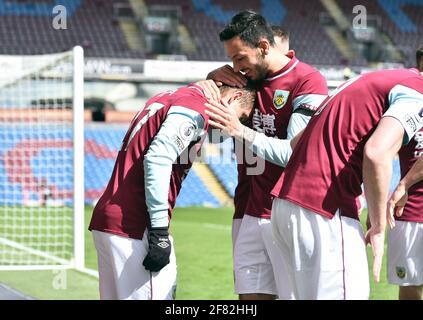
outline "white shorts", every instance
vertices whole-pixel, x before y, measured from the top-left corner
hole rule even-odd
[[[99,280],[100,290],[100,299],[105,300],[173,300],[176,288],[176,261],[174,251],[173,241],[171,237],[172,249],[170,259],[170,263],[158,272],[151,272],[146,270],[142,263],[148,251],[148,239],[146,230],[142,240],[128,238],[108,233],[96,231],[92,231],[95,246],[97,251],[98,259]]]
[[[280,247],[284,260],[287,264],[288,274],[294,283],[293,287],[296,299],[305,300],[326,299],[330,300],[341,299],[369,299],[369,279],[367,257],[363,231],[359,221],[351,218],[340,216],[338,211],[332,219],[327,218],[287,201],[275,198],[273,202],[272,213],[272,223],[275,240]]]
[[[235,243],[239,233],[240,225],[241,227],[242,218],[237,218],[239,219],[233,219],[232,222],[232,247],[234,253],[234,251]]]
[[[273,240],[270,219],[263,219],[244,214],[235,243],[234,256],[235,290],[236,294],[251,294],[256,293],[278,295],[279,299],[293,299],[293,294],[292,287],[286,273],[285,268],[280,251]]]
[[[395,221],[396,226],[392,229],[388,231],[388,252],[387,256],[388,266],[388,279],[389,283],[401,286],[418,286],[423,285],[423,223],[400,221]]]

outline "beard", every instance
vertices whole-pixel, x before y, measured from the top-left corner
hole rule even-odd
[[[264,80],[266,78],[268,71],[268,65],[264,60],[264,59],[260,53],[257,53],[256,59],[257,57],[257,63],[254,67],[254,72],[256,76],[255,79],[251,79],[252,81],[257,82]]]

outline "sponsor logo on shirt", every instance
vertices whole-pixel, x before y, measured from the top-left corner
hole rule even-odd
[[[413,132],[415,132],[417,129],[417,124],[415,119],[411,116],[407,114],[405,116],[405,121],[406,123],[412,131]]]
[[[273,104],[276,109],[278,110],[282,108],[286,103],[288,99],[290,92],[285,90],[281,90],[277,89],[274,94],[273,100]]]
[[[397,276],[401,279],[404,279],[406,275],[406,268],[401,266],[396,266],[396,272]]]
[[[179,151],[183,151],[185,147],[183,142],[179,136],[177,135],[175,135],[171,137],[171,139],[175,144]]]
[[[264,114],[259,111],[261,110],[255,109],[254,112],[252,120],[253,128],[258,132],[264,133],[267,135],[271,136],[275,136],[276,134],[275,119],[275,115],[271,114]]]

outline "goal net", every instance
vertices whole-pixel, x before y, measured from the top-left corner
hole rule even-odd
[[[83,132],[83,48],[77,47],[69,52],[55,54],[32,56],[0,56],[1,71],[0,76],[0,270],[74,268],[84,268],[84,231]]]

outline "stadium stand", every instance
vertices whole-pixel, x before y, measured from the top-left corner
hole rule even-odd
[[[402,7],[405,17],[409,16],[408,23],[409,27],[405,30],[401,27],[406,25],[402,23],[402,19],[398,20],[395,17],[390,19],[396,24],[394,29],[391,24],[387,24],[387,32],[393,40],[399,49],[403,52],[405,63],[408,66],[415,66],[415,50],[422,44],[423,40],[421,36],[421,33],[423,29],[423,1],[401,1],[405,4]],[[388,2],[384,5],[392,4],[392,2]],[[399,7],[392,6],[394,10]],[[382,4],[385,2],[378,1]]]
[[[141,58],[145,57],[143,53],[130,50],[123,34],[113,14],[113,1],[99,0],[82,1],[78,0],[67,1],[68,17],[66,29],[56,30],[52,27],[52,17],[51,6],[46,10],[41,9],[46,5],[46,1],[30,1],[17,2],[13,5],[7,1],[0,1],[0,38],[2,42],[0,49],[0,54],[11,54],[15,55],[52,53],[69,50],[76,45],[84,46],[85,55],[89,57]],[[120,0],[121,3],[127,3],[127,0]]]
[[[321,13],[325,11],[320,1],[306,1],[291,1],[287,2],[288,13],[286,19],[283,23],[288,29],[290,33],[290,46],[296,51],[296,55],[302,60],[307,63],[317,65],[344,65],[348,63],[327,35],[323,27],[319,22],[319,17]]]
[[[67,28],[63,30],[55,30],[51,24],[52,17],[51,8],[42,0],[26,1],[0,1],[0,36],[2,43],[0,54],[41,54],[68,50],[76,45],[84,46],[86,57],[129,58],[145,58],[150,56],[146,50],[135,50],[127,41],[114,6],[118,4],[129,11],[133,10],[128,0],[111,1],[101,0],[72,0],[67,2],[68,15]],[[235,1],[215,0],[202,1],[198,0],[145,0],[146,7],[150,9],[159,6],[178,7],[181,14],[180,21],[186,28],[194,44],[194,50],[185,54],[188,60],[228,61],[223,46],[218,39],[218,33],[234,13],[242,9],[248,8],[261,12],[271,23],[284,26],[291,32],[291,47],[296,50],[298,57],[309,64],[318,65],[336,65],[367,66],[367,60],[360,56],[353,59],[346,58],[328,35],[321,18],[329,16],[327,9],[323,6],[321,1],[309,1],[305,0],[287,1],[233,0]],[[418,32],[423,29],[423,3],[419,0],[400,0],[396,1],[376,0],[368,0],[365,4],[368,14],[377,17],[380,21],[380,31],[387,36],[402,53],[404,62],[408,65],[413,65],[413,52],[421,43]],[[356,5],[364,5],[358,0],[333,0],[332,2],[340,7],[349,20],[353,19],[352,8]],[[398,62],[387,56],[381,56],[384,62]]]
[[[226,139],[225,141],[215,147],[218,149],[218,153],[207,153],[206,157],[206,161],[209,167],[213,172],[218,180],[224,188],[228,194],[232,197],[234,196],[234,192],[237,184],[237,165],[233,150],[233,144],[232,139]]]
[[[281,6],[279,0],[273,5],[267,1],[253,0],[244,1],[240,0],[232,1],[217,0],[212,2],[208,1],[156,0],[145,0],[149,6],[158,5],[178,5],[182,8],[183,20],[196,43],[197,51],[187,57],[192,60],[207,60],[228,61],[227,57],[223,47],[218,38],[218,34],[223,28],[225,24],[235,12],[247,8],[261,12],[271,23],[285,26],[291,32],[291,47],[297,50],[298,57],[306,62],[313,64],[345,64],[343,57],[327,36],[319,22],[319,14],[325,10],[319,1],[308,1],[304,0],[284,2],[285,6]]]
[[[177,199],[176,206],[182,207],[191,206],[200,206],[215,207],[219,207],[220,205],[219,201],[209,192],[207,188],[195,172],[195,170],[190,170],[189,174],[185,179],[180,193]]]
[[[51,191],[51,201],[60,196],[66,199],[64,204],[69,204],[72,200],[72,134],[71,130],[55,132],[57,129],[46,127],[45,134],[34,136],[24,125],[20,127],[19,132],[5,138],[8,133],[8,125],[1,124],[0,129],[0,141],[9,141],[8,145],[3,143],[0,148],[0,204],[15,205],[21,205],[40,202],[43,195],[43,190],[47,188]],[[92,123],[88,123],[85,130],[85,200],[87,204],[93,204],[101,195],[106,186],[112,172],[116,156],[128,125],[104,125]],[[210,193],[204,183],[199,179],[194,170],[191,170],[183,185],[177,205],[182,206],[212,206],[216,207],[220,205],[219,201]],[[55,174],[58,170],[65,170],[69,175],[69,179],[58,178]],[[26,145],[31,145],[31,154],[24,155]],[[49,163],[48,168],[40,169],[37,163]],[[28,159],[24,161],[19,159]],[[17,172],[21,174],[13,174]]]
[[[218,35],[232,15],[242,9],[248,8],[261,12],[271,23],[284,26],[290,31],[291,45],[300,59],[308,63],[320,66],[350,65],[355,66],[368,66],[368,61],[361,56],[351,60],[347,59],[329,36],[321,18],[331,16],[321,1],[298,0],[292,1],[262,0],[143,0],[148,8],[163,6],[177,6],[181,15],[179,22],[185,26],[195,46],[195,50],[186,54],[187,60],[216,61],[229,61]],[[16,55],[39,54],[68,50],[76,45],[83,45],[86,57],[123,58],[147,58],[146,52],[132,49],[128,44],[115,12],[114,4],[118,3],[131,10],[132,1],[126,0],[113,1],[101,0],[67,0],[68,18],[66,30],[54,30],[51,24],[52,18],[51,7],[46,0],[32,0],[8,1],[0,0],[0,54]],[[54,129],[47,129],[42,136],[32,136],[30,131],[23,129],[10,137],[6,125],[0,124],[0,156],[0,197],[0,203],[17,204],[40,200],[42,189],[49,188],[53,198],[58,194],[67,195],[71,191],[70,179],[54,179],[55,164],[63,159],[71,159],[71,132],[52,133]],[[423,2],[419,0],[367,0],[365,4],[368,14],[379,19],[379,33],[391,40],[402,54],[403,62],[408,66],[414,65],[414,51],[421,43],[419,31],[423,30]],[[87,203],[93,204],[101,194],[110,176],[116,155],[127,126],[126,117],[120,126],[101,123],[87,123],[85,134],[85,193]],[[198,173],[191,169],[177,202],[178,206],[200,205],[219,206],[220,202],[207,188]],[[208,155],[207,164],[228,194],[232,197],[237,182],[236,161],[230,157],[221,162],[215,160],[216,155]],[[359,0],[332,0],[346,16],[352,22],[352,7],[364,4]],[[42,88],[50,88],[55,91],[54,83],[50,84],[47,78],[32,87],[34,97],[43,94]],[[2,101],[1,109],[29,107],[32,102],[29,98],[18,105],[7,100]],[[36,152],[29,154],[30,162],[19,161],[19,156],[24,153],[27,142],[35,145]],[[38,162],[47,162],[51,163],[48,176],[50,180],[46,181],[46,173],[38,169]],[[232,142],[228,139],[221,147],[226,156],[232,148]],[[382,62],[397,62],[389,56],[381,56]],[[18,93],[6,88],[4,92],[8,97]],[[12,170],[19,170],[25,174],[11,176]],[[106,123],[112,119],[106,111],[105,117]],[[86,88],[96,84],[86,81]],[[139,86],[137,90],[139,94],[143,89]],[[86,99],[86,109],[90,105]],[[113,119],[118,119],[116,112]],[[71,170],[70,164],[66,169]]]
[[[415,50],[422,44],[421,32],[423,29],[423,2],[419,0],[397,0],[393,1],[381,0],[369,0],[365,2],[368,15],[376,16],[379,21],[378,24],[380,32],[386,35],[395,45],[398,50],[402,53],[402,61],[407,68],[415,65]],[[357,0],[337,0],[337,2],[348,17],[352,17],[352,10],[355,5],[364,5],[363,1]],[[385,62],[391,61],[388,55],[380,58]]]
[[[101,0],[73,0],[67,2],[68,15],[67,30],[56,30],[51,26],[52,13],[45,1],[39,0],[30,1],[0,1],[0,36],[2,43],[0,54],[40,54],[68,50],[76,45],[83,45],[86,57],[131,58],[144,58],[148,55],[141,50],[132,50],[128,44],[115,12],[114,2],[132,10],[128,0],[111,1]],[[187,54],[188,60],[228,61],[223,46],[218,40],[218,33],[234,13],[242,9],[248,8],[261,12],[272,23],[284,26],[291,32],[291,47],[296,50],[299,58],[308,63],[316,65],[352,65],[365,66],[368,62],[361,57],[351,60],[344,57],[325,31],[321,23],[321,15],[328,16],[327,11],[320,1],[309,1],[305,0],[287,1],[233,0],[235,1],[213,0],[202,1],[198,0],[144,0],[148,8],[163,6],[178,6],[182,15],[180,20],[186,27],[195,45],[195,51]],[[408,65],[413,65],[413,52],[421,43],[418,32],[423,29],[423,3],[419,0],[400,0],[396,1],[376,0],[367,0],[365,4],[368,14],[380,18],[380,31],[388,36],[403,54],[404,62]],[[356,5],[363,5],[361,0],[334,0],[349,19],[353,17],[352,8]],[[389,57],[383,56],[384,63],[391,61]]]

